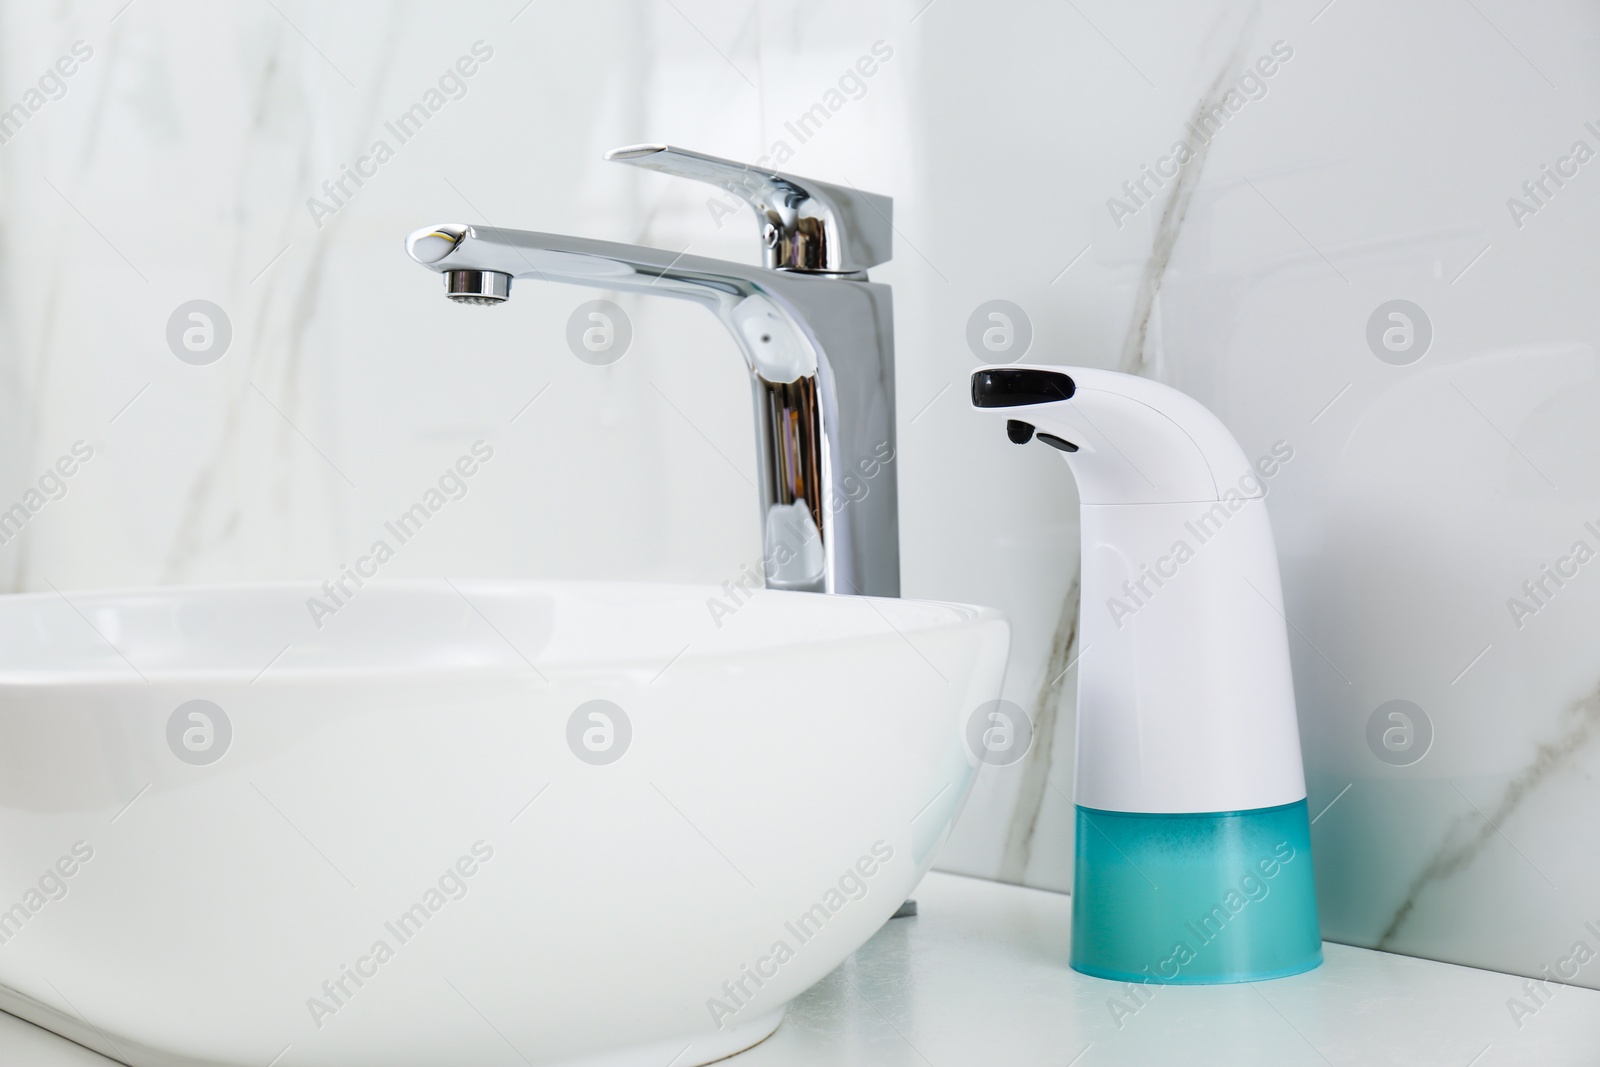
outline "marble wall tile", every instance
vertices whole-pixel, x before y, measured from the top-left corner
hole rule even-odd
[[[1343,941],[1535,975],[1600,926],[1595,773],[1600,767],[1600,562],[1573,563],[1576,542],[1600,553],[1594,236],[1600,221],[1600,162],[1575,162],[1575,143],[1600,154],[1600,16],[1582,4],[1194,3],[720,0],[248,5],[69,0],[47,6],[0,1],[0,110],[81,39],[94,55],[0,147],[0,509],[19,499],[48,463],[83,440],[95,457],[0,553],[5,590],[331,577],[475,439],[497,450],[466,499],[396,558],[385,576],[492,575],[722,582],[759,556],[748,390],[733,345],[699,308],[621,296],[635,339],[622,362],[593,368],[566,350],[566,321],[589,291],[531,284],[497,310],[455,307],[401,251],[404,234],[427,223],[473,221],[580,234],[755,262],[755,228],[708,189],[600,161],[613,145],[664,140],[894,195],[896,255],[873,275],[896,289],[904,592],[1002,606],[1016,626],[1006,694],[1035,718],[1036,745],[1019,765],[986,769],[940,864],[951,870],[1060,890],[1071,888],[1078,525],[1072,478],[1046,450],[1016,450],[966,409],[967,319],[984,300],[1022,305],[1033,328],[1028,360],[1122,369],[1184,388],[1218,413],[1252,456],[1286,441],[1295,453],[1268,497],[1283,566],[1325,935]],[[229,353],[208,367],[180,362],[164,337],[172,311],[193,298],[220,304],[233,327]],[[1394,699],[1419,707],[1433,734],[1426,756],[1404,766],[1382,761],[1367,739],[1371,717]],[[1422,307],[1433,336],[1415,363],[1384,362],[1368,344],[1369,318],[1397,298]],[[404,143],[387,128],[480,40],[493,55]],[[1141,179],[1202,109],[1229,105],[1228,122],[1169,180]],[[308,203],[381,140],[394,153],[329,213]],[[840,77],[876,46],[889,54],[859,86]],[[845,101],[812,130],[794,124],[835,90]],[[1242,85],[1240,72],[1277,53],[1273,76]]]

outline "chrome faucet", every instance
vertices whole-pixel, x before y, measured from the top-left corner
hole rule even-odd
[[[866,270],[891,258],[891,198],[761,169],[664,145],[641,145],[614,149],[605,158],[713,184],[750,203],[760,224],[765,263],[758,267],[585,238],[469,225],[446,225],[417,231],[408,238],[407,251],[418,262],[444,275],[447,296],[463,303],[496,304],[508,299],[513,278],[560,282],[602,289],[650,293],[695,301],[710,309],[730,332],[751,371],[760,474],[765,582],[768,588],[898,597],[899,571],[892,311],[890,287],[868,281]]]

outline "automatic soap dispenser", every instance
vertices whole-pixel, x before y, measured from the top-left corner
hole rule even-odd
[[[1251,981],[1300,973],[1321,963],[1306,797],[1279,572],[1262,479],[1223,424],[1196,400],[1159,382],[1110,371],[1071,367],[993,366],[973,374],[972,405],[1006,416],[1009,439],[1021,445],[1035,439],[1062,452],[1077,482],[1081,503],[1082,564],[1075,794],[1076,838],[1071,966],[1084,973],[1124,981],[1200,984]]]

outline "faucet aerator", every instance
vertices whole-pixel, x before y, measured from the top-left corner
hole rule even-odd
[[[463,270],[453,270],[444,272],[447,296],[452,300],[464,304],[490,306],[502,303],[509,298],[511,275],[495,271]]]

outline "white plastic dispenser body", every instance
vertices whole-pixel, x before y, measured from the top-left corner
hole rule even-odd
[[[1221,421],[1193,398],[1160,383],[1122,373],[1075,367],[995,366],[973,375],[973,405],[1006,418],[1009,437],[1019,444],[1037,441],[1060,450],[1076,480],[1080,499],[1082,556],[1075,796],[1077,827],[1072,965],[1081,971],[1119,980],[1201,983],[1256,980],[1304,971],[1321,962],[1302,765],[1282,593],[1263,477],[1293,453],[1268,454],[1254,467]]]

